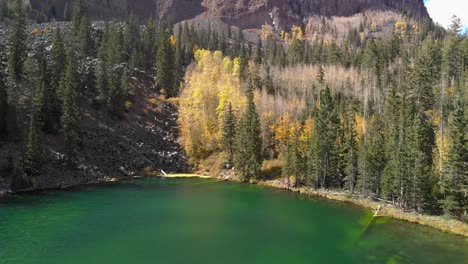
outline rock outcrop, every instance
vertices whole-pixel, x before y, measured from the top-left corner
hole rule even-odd
[[[220,18],[229,24],[243,28],[258,28],[265,23],[276,24],[281,27],[286,28],[293,24],[302,25],[311,16],[317,15],[332,16],[350,16],[368,10],[391,10],[417,18],[424,18],[429,16],[422,0],[160,0],[89,0],[89,9],[93,18],[98,19],[125,18],[133,14],[143,19],[154,16],[166,19],[173,23],[193,18],[198,15],[203,14]],[[63,18],[63,13],[67,0],[30,0],[33,10],[44,10],[44,5],[59,19]]]

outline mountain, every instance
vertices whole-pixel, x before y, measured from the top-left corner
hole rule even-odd
[[[245,29],[250,28],[257,28],[266,23],[273,24],[278,27],[289,28],[292,24],[301,25],[310,17],[315,15],[334,16],[351,16],[355,14],[370,10],[395,11],[416,18],[425,18],[429,16],[422,0],[290,0],[286,1],[280,0],[176,0],[89,0],[89,8],[91,16],[97,19],[127,18],[131,13],[142,19],[154,16],[161,17],[174,23],[193,18],[199,15],[207,15],[219,18],[225,22]],[[48,15],[63,19],[66,6],[74,6],[74,0],[30,0],[33,12],[43,12],[48,9]]]

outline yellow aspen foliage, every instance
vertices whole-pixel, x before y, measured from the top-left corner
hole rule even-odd
[[[436,165],[436,169],[438,170],[442,170],[448,159],[448,154],[450,150],[451,146],[451,142],[448,133],[444,133],[443,137],[440,132],[436,130],[435,135],[435,139],[436,147],[434,155],[434,164]]]
[[[366,120],[360,115],[359,114],[355,114],[355,130],[357,134],[358,140],[364,135],[366,134],[367,124],[366,125]]]
[[[270,37],[271,36],[273,31],[273,27],[270,24],[266,23],[263,25],[262,26],[262,37],[266,39]]]
[[[315,128],[315,123],[313,118],[312,117],[308,117],[305,121],[303,127],[302,132],[299,139],[302,144],[300,144],[305,146],[312,138],[312,134]]]
[[[279,144],[276,145],[285,145],[286,143],[289,139],[289,127],[291,123],[291,119],[290,114],[286,112],[277,120],[274,126],[275,126],[274,133],[274,137],[275,141]]]
[[[177,40],[175,36],[173,35],[171,35],[170,38],[170,42],[173,47],[176,46]]]
[[[205,50],[197,50],[194,55],[197,65],[191,70],[187,72],[186,81],[186,86],[180,97],[179,108],[179,123],[181,134],[181,141],[188,155],[193,158],[194,163],[210,155],[214,152],[220,149],[222,124],[225,108],[230,102],[236,115],[241,113],[245,105],[245,97],[241,91],[239,78],[235,74],[236,62],[225,56],[220,51],[212,52]]]
[[[291,29],[292,40],[301,40],[302,42],[303,38],[303,31],[301,27],[299,26],[297,26],[293,25]]]

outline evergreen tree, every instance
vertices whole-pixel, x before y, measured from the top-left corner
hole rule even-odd
[[[414,69],[414,86],[415,88],[414,95],[419,111],[427,111],[432,109],[434,100],[434,93],[433,88],[440,76],[441,66],[441,51],[439,46],[433,41],[431,36],[428,36],[424,41],[416,57]]]
[[[354,116],[351,116],[351,120],[347,120],[347,132],[345,136],[345,148],[346,150],[344,158],[345,165],[345,169],[351,192],[354,193],[355,188],[357,184],[358,178],[358,157],[357,140],[356,142],[357,134],[355,128]]]
[[[30,121],[27,144],[24,156],[23,163],[23,169],[27,176],[33,178],[39,175],[41,167],[41,149],[39,144],[38,131],[38,122],[36,116],[36,111],[33,106],[33,110],[31,114]]]
[[[382,174],[386,164],[385,153],[385,145],[384,138],[382,134],[383,126],[379,120],[374,126],[370,127],[368,132],[361,139],[358,155],[359,161],[359,173],[361,178],[358,182],[361,188],[361,193],[367,195],[369,191],[377,197],[381,197]]]
[[[158,47],[156,57],[156,77],[158,86],[167,93],[168,96],[171,97],[177,96],[178,92],[177,86],[175,82],[175,77],[174,73],[175,69],[175,63],[174,52],[173,47],[171,41],[171,34],[165,30],[162,30],[159,35],[158,43]]]
[[[235,142],[236,151],[234,157],[234,165],[242,180],[246,180],[251,178],[255,179],[259,177],[259,173],[261,169],[263,160],[262,151],[262,144],[260,120],[254,102],[254,94],[253,80],[251,80],[246,91],[247,103],[246,108],[240,119]]]
[[[91,51],[92,47],[92,40],[90,34],[90,30],[89,21],[87,15],[86,15],[81,18],[80,26],[79,24],[78,32],[76,36],[76,40],[77,48],[79,52],[80,56],[85,57],[89,55]]]
[[[248,71],[248,64],[249,60],[247,52],[244,45],[241,46],[240,55],[238,59],[239,61],[239,77],[241,81],[244,80],[246,80]]]
[[[128,69],[124,67],[121,79],[121,88],[120,88],[123,100],[124,100],[128,99],[131,94],[132,93],[130,83],[131,85],[131,80],[129,75],[128,73]]]
[[[291,135],[292,139],[287,142],[286,151],[283,156],[283,161],[282,176],[287,178],[288,184],[288,188],[291,187],[291,182],[290,178],[293,177],[295,178],[295,182],[294,187],[298,187],[302,182],[303,178],[304,166],[304,161],[299,148],[299,131],[294,131],[293,135]]]
[[[232,166],[235,149],[236,127],[236,122],[237,124],[236,118],[233,111],[231,102],[229,103],[225,111],[223,123],[222,138],[222,142],[224,150],[228,155],[228,157],[227,161],[230,166]]]
[[[281,67],[285,67],[286,63],[286,54],[282,45],[281,44],[277,44],[276,47],[276,51],[275,55],[274,64]]]
[[[466,106],[461,88],[461,86],[459,86],[455,103],[454,110],[452,114],[451,130],[452,145],[448,155],[448,167],[442,183],[442,191],[444,198],[442,202],[442,206],[445,212],[459,218],[466,217],[468,204],[467,191],[468,181],[467,171],[468,173],[468,164],[467,166],[468,157],[467,122],[465,114],[465,110]]]
[[[304,60],[304,45],[302,41],[298,39],[294,39],[290,46],[288,50],[287,58],[289,66],[290,65],[294,65],[302,63]]]
[[[62,96],[63,92],[59,90],[60,86],[60,81],[66,67],[66,54],[63,37],[60,29],[58,29],[54,36],[54,39],[51,52],[51,66],[50,64],[51,79],[50,86],[55,90],[58,95]]]
[[[142,52],[146,58],[154,58],[155,56],[156,31],[156,28],[155,21],[151,19],[149,19],[144,32],[142,34],[142,40],[141,40],[143,48],[142,47]],[[146,59],[145,61],[144,59],[145,64],[145,68],[149,70],[154,68],[154,60],[150,59]]]
[[[73,159],[75,158],[81,142],[81,135],[80,131],[81,119],[79,104],[78,83],[74,57],[72,51],[69,51],[67,58],[67,64],[66,71],[61,82],[62,89],[64,92],[63,107],[62,105],[63,113],[61,120],[62,131],[65,142],[65,150],[67,155],[67,159],[70,165],[73,164]]]
[[[98,53],[98,62],[96,71],[97,79],[96,83],[98,92],[97,102],[103,103],[107,102],[109,95],[109,91],[108,93],[109,88],[108,73],[107,64],[106,47],[104,39],[101,45],[101,46]]]
[[[316,113],[316,134],[317,140],[315,150],[317,159],[315,167],[316,169],[316,187],[324,187],[326,188],[334,186],[335,187],[341,184],[338,173],[338,155],[337,142],[338,124],[339,120],[334,106],[335,102],[331,94],[329,87],[327,86],[325,90],[321,91],[320,96],[320,107]]]
[[[123,94],[121,90],[122,86],[121,85],[120,80],[116,81],[113,81],[113,78],[111,78],[110,83],[111,83],[109,91],[109,102],[108,106],[111,113],[117,116],[120,116],[123,106]],[[118,76],[113,76],[116,77]]]
[[[254,60],[257,65],[263,64],[262,63],[263,54],[262,51],[262,40],[259,36],[257,43],[255,55],[255,59]]]
[[[413,120],[411,130],[409,133],[409,153],[408,157],[410,158],[411,188],[410,196],[411,198],[411,207],[419,212],[422,212],[430,209],[433,202],[431,195],[434,181],[431,175],[431,170],[430,163],[426,156],[425,144],[424,144],[427,139],[427,132],[430,128],[426,126],[426,122],[422,113],[418,113]]]
[[[449,79],[451,81],[452,85],[456,85],[459,81],[463,70],[463,58],[462,52],[461,39],[459,35],[458,35],[461,29],[461,23],[460,19],[455,16],[452,19],[452,23],[450,27],[450,31],[445,41],[446,42],[445,53],[445,62]]]
[[[321,85],[323,85],[325,81],[325,72],[322,66],[323,65],[319,65],[319,67],[316,79],[317,79],[317,82]]]
[[[109,95],[110,99],[109,106],[111,112],[115,115],[120,116],[122,112],[124,109],[124,103],[127,98],[128,98],[129,92],[129,78],[127,69],[124,69],[122,75],[121,79],[120,79],[118,84],[111,85],[111,89],[109,91]]]
[[[140,39],[140,28],[137,21],[136,17],[132,14],[126,24],[124,31],[124,35],[123,40],[124,38],[124,42],[123,46],[128,59],[128,54],[129,54],[135,49],[136,49]]]
[[[10,33],[9,39],[8,58],[8,70],[11,77],[17,83],[21,80],[24,69],[24,64],[27,57],[26,34],[26,16],[23,9],[23,4],[22,0],[15,0],[13,12],[14,12],[14,18]]]
[[[274,88],[269,65],[267,65],[266,68],[266,75],[264,80],[263,83],[265,89],[268,94],[273,95],[275,94]]]

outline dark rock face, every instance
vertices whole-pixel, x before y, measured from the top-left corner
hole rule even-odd
[[[94,19],[104,19],[108,20],[117,19],[126,19],[132,14],[142,19],[145,19],[149,17],[153,17],[156,15],[155,4],[155,0],[88,0],[90,16]],[[50,13],[58,19],[62,20],[64,16],[65,6],[67,2],[72,10],[77,0],[29,0],[31,5],[32,10],[38,11],[43,10],[49,10]]]
[[[274,21],[281,27],[288,27],[293,24],[302,25],[303,20],[314,15],[337,16],[350,16],[368,10],[393,10],[415,17],[429,17],[422,0],[319,0],[253,0],[249,1],[229,0],[205,0],[204,4],[212,15],[219,17],[225,21],[243,28],[257,28],[266,22],[271,23]]]
[[[193,18],[198,15],[205,14],[219,18],[228,23],[243,28],[258,28],[266,22],[271,24],[275,22],[279,27],[288,28],[291,24],[302,25],[305,19],[314,15],[337,16],[350,16],[368,10],[392,10],[418,18],[429,16],[422,0],[88,0],[91,16],[95,19],[127,18],[131,13],[143,19],[150,17],[160,17],[174,23]],[[62,18],[66,0],[30,0],[33,10],[41,10],[45,4],[60,19]],[[72,6],[76,0],[70,1]]]

